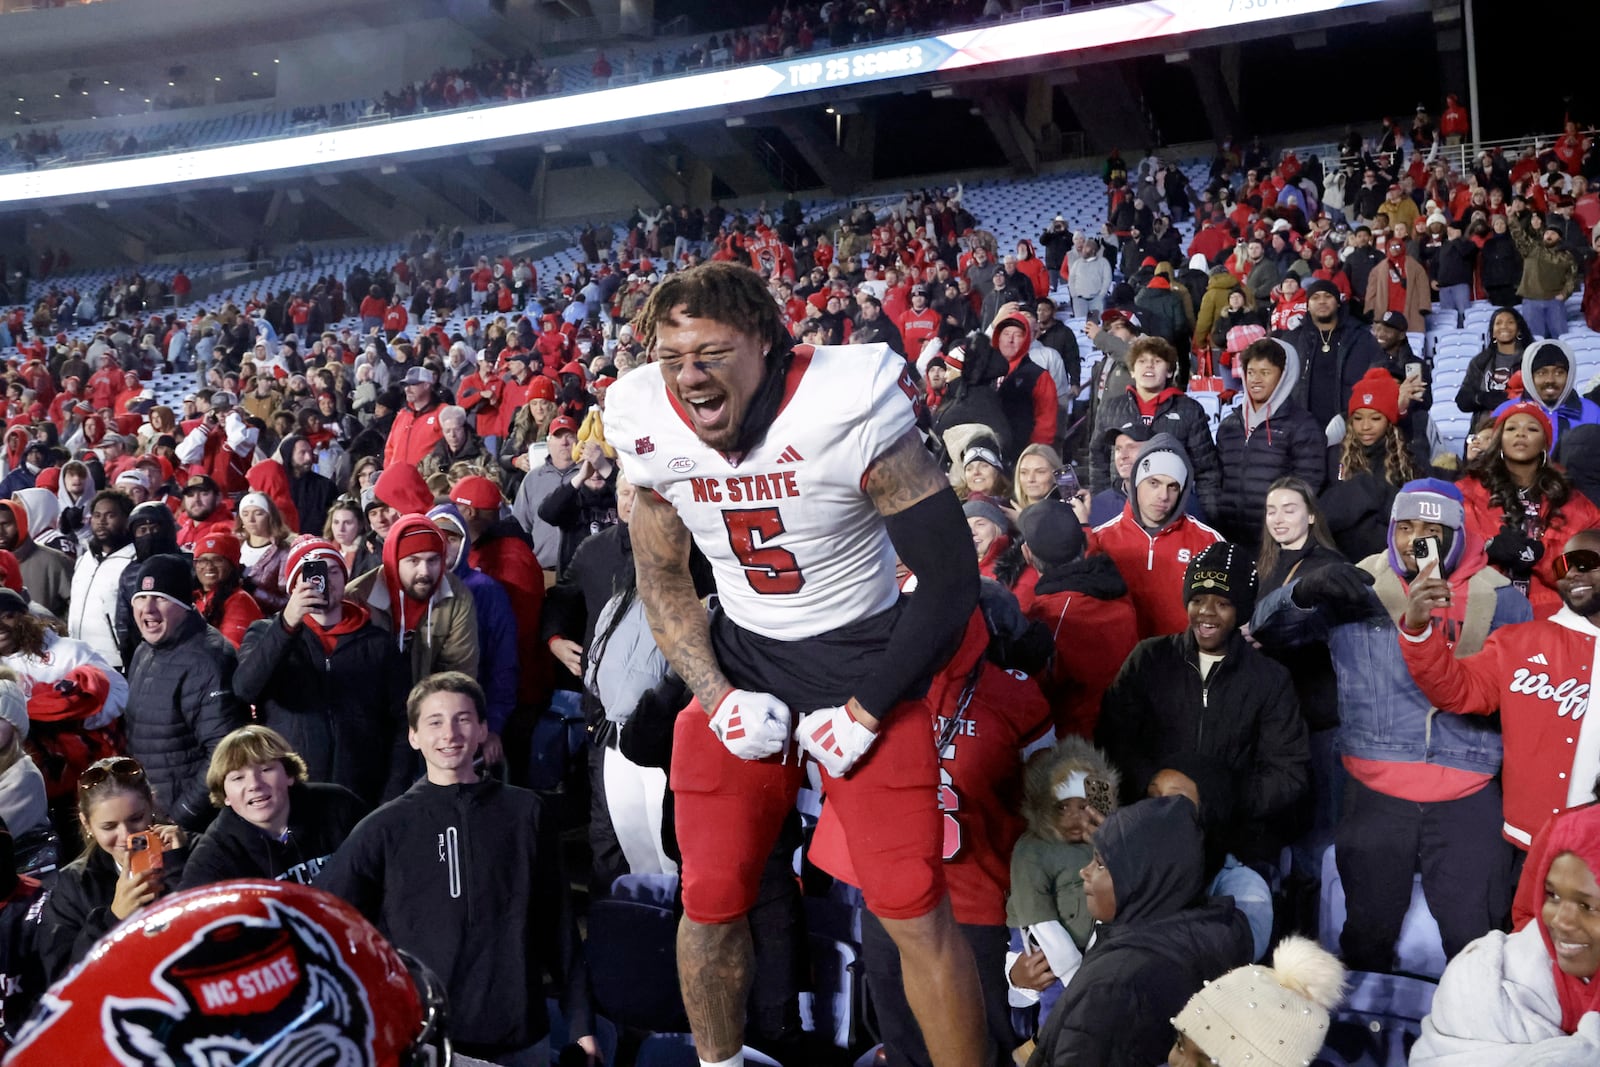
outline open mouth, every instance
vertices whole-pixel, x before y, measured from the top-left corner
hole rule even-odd
[[[1195,632],[1198,639],[1209,639],[1217,637],[1221,634],[1221,628],[1217,624],[1205,622],[1196,623]]]
[[[696,398],[685,398],[685,402],[695,422],[703,427],[714,427],[722,420],[727,407],[725,394],[713,394],[709,396]]]
[[[1592,946],[1588,943],[1563,941],[1553,937],[1552,942],[1555,948],[1558,958],[1571,960],[1581,956],[1590,950]]]

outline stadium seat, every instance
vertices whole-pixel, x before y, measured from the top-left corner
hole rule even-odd
[[[591,902],[588,915],[587,955],[597,1011],[623,1027],[671,1033],[686,1031],[688,1024],[679,992],[675,946],[679,918],[672,907],[643,901],[611,898]]]
[[[1421,1022],[1430,1009],[1436,986],[1431,982],[1407,976],[1351,972],[1345,1001],[1333,1014],[1327,1041],[1315,1062],[1333,1067],[1406,1067],[1412,1046],[1421,1032]]]

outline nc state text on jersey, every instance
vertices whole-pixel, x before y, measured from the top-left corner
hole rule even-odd
[[[760,474],[720,477],[694,477],[689,479],[695,503],[740,503],[795,498],[801,496],[795,470],[785,470]]]

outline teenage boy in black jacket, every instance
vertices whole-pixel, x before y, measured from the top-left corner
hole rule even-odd
[[[560,859],[558,827],[535,793],[479,777],[474,760],[487,735],[485,697],[477,682],[461,672],[444,672],[426,677],[413,688],[406,705],[410,742],[426,761],[427,777],[360,823],[315,884],[352,903],[398,947],[415,955],[443,980],[449,993],[449,1034],[459,1052],[491,1062],[516,1065],[545,1062],[549,1026],[541,975],[547,970],[560,990],[571,1033],[591,1059],[597,1057],[587,986],[587,971]]]

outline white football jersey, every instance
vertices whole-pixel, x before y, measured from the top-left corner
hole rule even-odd
[[[673,506],[714,569],[720,602],[730,618],[744,629],[778,640],[802,640],[845,626],[890,608],[896,600],[895,557],[884,523],[864,487],[868,469],[894,442],[915,427],[914,388],[904,359],[883,345],[797,347],[780,409],[762,443],[736,463],[699,441],[687,416],[665,387],[659,364],[648,364],[621,378],[608,392],[604,416],[607,441],[617,449],[623,474],[641,491],[653,491]]]

